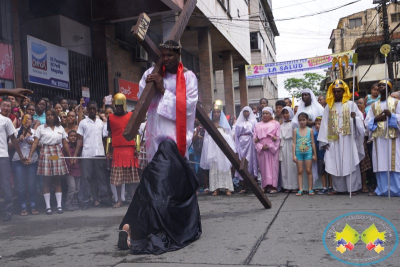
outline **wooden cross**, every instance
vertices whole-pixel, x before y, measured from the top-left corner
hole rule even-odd
[[[200,104],[196,105],[196,116],[210,136],[214,139],[216,143],[244,180],[251,189],[262,204],[266,209],[271,208],[271,203],[265,195],[255,180],[250,174],[247,169],[247,161],[244,157],[241,161],[231,148],[204,111]],[[123,134],[127,140],[132,140],[136,135],[141,124],[144,120],[149,106],[157,91],[154,82],[147,83],[129,121]],[[159,73],[162,74],[162,65],[161,54],[158,48],[146,34],[148,28],[150,23],[150,18],[143,12],[139,17],[136,25],[132,27],[131,31],[148,54],[156,64],[151,74]],[[188,0],[185,5],[170,35],[168,40],[172,40],[179,42],[185,28],[196,5],[197,0]]]

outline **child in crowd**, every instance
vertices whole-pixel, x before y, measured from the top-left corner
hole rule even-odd
[[[252,108],[253,113],[255,116],[257,121],[259,122],[259,116],[258,109],[257,105],[253,105]]]
[[[285,193],[293,192],[297,192],[298,188],[299,188],[297,178],[297,167],[293,160],[292,148],[293,138],[293,130],[291,120],[294,115],[292,110],[289,106],[285,106],[282,111],[283,123],[280,128],[281,132],[280,155],[279,159],[281,163],[281,183],[282,187],[286,189]]]
[[[378,85],[377,83],[376,83],[371,86],[371,94],[369,94],[365,97],[365,101],[364,99],[366,105],[365,109],[365,113],[368,114],[369,108],[370,110],[372,104],[380,99],[380,95]]]
[[[303,165],[305,164],[306,171],[308,179],[309,191],[309,195],[314,195],[315,193],[312,189],[313,185],[312,166],[312,160],[317,161],[313,130],[307,126],[307,124],[309,117],[307,113],[301,112],[298,117],[299,127],[293,131],[293,147],[292,145],[293,160],[297,165],[297,176],[298,180],[299,190],[295,196],[299,196],[303,195]]]
[[[317,158],[318,174],[321,178],[323,189],[318,192],[318,194],[322,195],[323,194],[329,194],[329,195],[333,193],[332,183],[332,179],[331,176],[326,173],[324,160],[325,150],[319,149],[319,142],[317,141],[322,119],[320,116],[315,119],[315,128],[316,130],[314,134],[314,138],[316,146],[317,156]],[[329,180],[329,188],[327,188],[327,177]]]
[[[278,100],[275,104],[276,113],[274,119],[274,120],[279,122],[282,125],[283,122],[282,113],[283,108],[287,105],[286,104],[283,100]]]
[[[70,211],[79,210],[78,199],[78,194],[80,187],[80,180],[81,172],[80,165],[79,161],[74,161],[68,160],[66,161],[69,173],[66,176],[66,181],[68,186],[67,197],[65,205],[65,210]],[[74,155],[76,147],[77,139],[77,132],[74,130],[70,130],[68,133],[68,148],[71,155]],[[67,155],[66,151],[67,147],[62,147],[62,151],[64,155]]]

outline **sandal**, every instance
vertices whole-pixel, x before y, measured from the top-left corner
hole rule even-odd
[[[351,192],[351,196],[356,196],[358,194],[355,192]]]
[[[376,196],[377,195],[376,192],[372,192],[367,195],[369,196]]]
[[[213,190],[212,196],[217,196],[218,194],[218,189],[214,191]]]
[[[118,202],[114,204],[113,207],[114,208],[120,208],[123,204]]]
[[[26,209],[24,209],[22,210],[20,215],[23,216],[27,216],[28,214],[28,213]]]
[[[296,196],[302,196],[303,195],[303,191],[301,190],[299,190],[296,194]]]
[[[369,190],[367,189],[362,189],[362,191],[360,192],[365,193],[369,193]]]
[[[316,194],[315,193],[314,190],[309,190],[309,193],[308,194],[312,196]]]
[[[34,215],[38,215],[39,213],[40,212],[35,209],[33,207],[31,210],[31,214]]]
[[[276,194],[277,192],[277,190],[273,189],[274,190],[270,190],[269,193],[270,194]]]
[[[247,193],[247,191],[243,189],[239,192],[239,194],[243,194]]]
[[[227,196],[231,196],[232,194],[227,188],[226,193]]]

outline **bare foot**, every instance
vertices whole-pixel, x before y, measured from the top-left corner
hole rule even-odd
[[[131,236],[131,233],[129,224],[125,224],[122,229],[123,230],[127,232],[128,234],[127,243],[128,247],[131,247],[131,238],[130,240]]]

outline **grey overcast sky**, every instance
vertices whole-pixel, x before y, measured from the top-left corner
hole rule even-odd
[[[276,21],[277,26],[280,36],[275,38],[277,49],[277,62],[300,59],[330,54],[331,51],[328,47],[332,30],[335,29],[340,18],[377,6],[378,5],[372,4],[373,0],[361,0],[361,1],[334,11],[305,18],[288,20],[289,21]],[[272,0],[273,15],[275,19],[281,19],[295,17],[323,11],[355,1],[356,0],[288,0],[284,1],[280,0]],[[280,98],[289,96],[288,92],[284,89],[284,80],[292,77],[302,78],[304,72],[297,72],[288,74],[278,75],[278,88]],[[317,73],[324,74],[324,70],[318,70]]]

